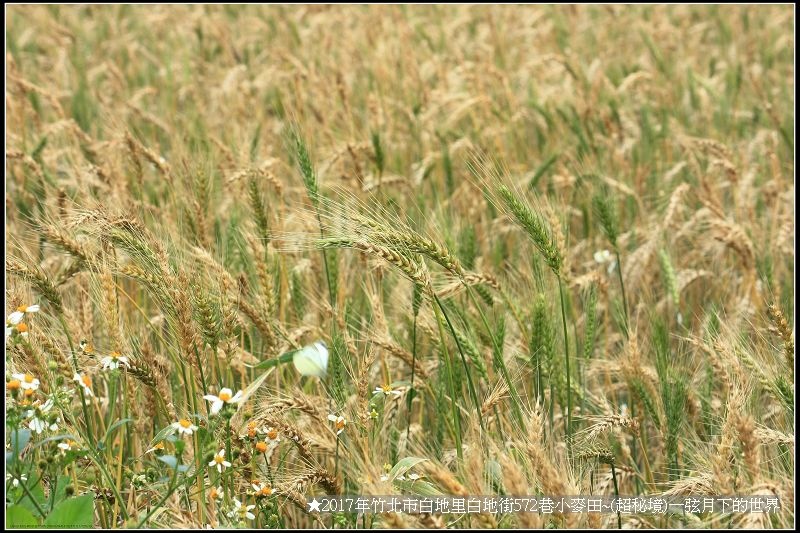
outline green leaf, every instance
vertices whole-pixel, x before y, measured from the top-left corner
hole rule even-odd
[[[528,189],[535,189],[539,182],[542,177],[558,159],[558,154],[553,154],[543,163],[540,165],[534,173],[528,184]]]
[[[6,509],[6,528],[10,529],[13,528],[27,528],[33,526],[37,526],[38,522],[28,509],[20,505],[12,505]]]
[[[149,447],[152,447],[159,442],[165,440],[169,435],[173,434],[176,430],[170,425],[169,425],[159,431],[159,432],[152,440]]]
[[[19,455],[19,454],[26,446],[30,440],[31,436],[31,431],[27,429],[13,430],[9,436],[11,447],[11,452],[6,452],[6,463],[13,463]]]
[[[164,463],[169,467],[173,469],[177,469],[178,472],[185,473],[189,472],[189,465],[179,465],[175,456],[171,455],[163,455],[157,457],[158,460]]]
[[[134,420],[131,418],[126,418],[118,421],[111,425],[108,429],[102,441],[107,444],[108,437],[109,438],[114,430],[124,424]]]
[[[414,457],[408,457],[402,459],[395,464],[388,474],[389,478],[391,481],[395,480],[398,476],[403,475],[412,468],[416,465],[428,460],[424,458]]]
[[[262,369],[274,367],[274,366],[292,361],[295,353],[299,352],[301,350],[292,350],[281,355],[275,358],[269,359],[262,361],[255,365],[249,365],[245,364],[245,366],[255,369]]]
[[[57,488],[54,496],[56,505],[67,498],[66,492],[66,488],[71,484],[72,479],[68,475],[59,476]]]
[[[243,391],[242,396],[238,404],[238,406],[244,405],[252,395],[263,383],[266,379],[272,372],[272,370],[265,372],[254,381],[247,387]]]
[[[156,458],[158,459],[158,460],[164,463],[170,467],[170,468],[175,469],[177,466],[177,459],[175,456],[171,455],[163,455]]]
[[[39,483],[32,487],[27,484],[33,481],[21,482],[25,483],[31,495],[37,502],[34,503],[25,491],[23,491],[22,498],[17,503],[32,512],[39,514],[35,504],[39,504],[39,508],[44,508],[46,504],[46,501],[43,490],[42,485]]]
[[[33,445],[31,449],[36,449],[44,445],[49,442],[63,440],[68,440],[79,441],[78,437],[70,434],[64,434],[46,438],[39,441],[34,445]]]
[[[404,494],[408,493],[413,495],[429,497],[434,496],[439,496],[443,494],[440,490],[430,483],[423,480],[410,481],[406,480],[407,481],[395,481],[394,483],[396,487],[403,491]]]
[[[45,520],[44,525],[48,526],[66,528],[78,528],[76,527],[91,528],[94,524],[94,494],[87,494],[85,495],[68,499],[59,504],[55,508]]]

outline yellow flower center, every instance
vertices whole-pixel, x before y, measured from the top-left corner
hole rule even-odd
[[[23,305],[21,305],[17,307],[17,311],[22,312],[26,312],[27,306]]]
[[[121,355],[120,352],[116,351],[114,351],[110,353],[110,357],[115,360],[122,356]]]
[[[270,429],[267,434],[268,438],[269,438],[272,440],[273,440],[277,439],[278,435],[278,434],[277,430],[273,429]]]
[[[221,392],[218,398],[224,402],[228,402],[232,397],[231,394],[230,394],[226,392]]]
[[[266,442],[261,441],[263,442],[257,442],[255,446],[257,450],[261,453],[265,453],[267,450],[267,446]]]
[[[20,333],[24,333],[28,331],[28,327],[27,325],[23,323],[19,323],[16,327],[17,331]]]
[[[181,426],[188,429],[191,425],[191,423],[189,420],[185,419],[181,419],[179,422],[180,426]]]
[[[346,426],[346,421],[342,418],[338,418],[335,423],[335,427],[337,431],[342,429]]]
[[[90,376],[86,375],[85,375],[80,378],[85,387],[91,387],[92,385],[92,381]]]
[[[12,390],[16,390],[20,388],[21,387],[21,383],[18,379],[13,379],[7,383],[7,389]]]
[[[213,499],[217,499],[219,497],[219,493],[216,488],[211,488],[209,495],[210,499],[215,500]]]
[[[381,388],[384,393],[388,393],[392,391],[392,387],[389,385],[385,385],[381,387]]]
[[[269,487],[263,487],[260,492],[261,495],[264,496],[268,496],[272,494],[272,489]]]
[[[220,455],[216,455],[214,459],[217,464],[219,464],[223,463],[224,459],[224,457]]]
[[[25,374],[24,377],[24,381],[29,384],[33,382],[34,378],[35,377],[29,374]]]
[[[31,396],[35,393],[34,389],[26,389],[24,393],[24,394],[26,397]]]

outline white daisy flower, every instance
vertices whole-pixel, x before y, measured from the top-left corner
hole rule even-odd
[[[255,496],[260,497],[266,497],[272,495],[273,489],[268,485],[259,482],[255,482],[251,484]]]
[[[57,423],[58,419],[49,424],[46,419],[41,415],[43,415],[51,410],[53,406],[53,400],[49,400],[40,407],[27,411],[26,416],[31,417],[31,419],[28,423],[28,427],[40,435],[46,428],[52,431],[56,431],[58,427]]]
[[[204,398],[208,401],[212,402],[211,409],[211,415],[216,415],[226,403],[235,404],[242,400],[243,393],[240,389],[234,396],[231,388],[224,388],[220,391],[219,396],[211,395],[205,395]]]
[[[255,515],[251,511],[257,506],[253,505],[244,506],[238,499],[234,498],[234,503],[235,507],[232,511],[228,513],[228,517],[232,518],[238,515],[239,519],[242,520],[246,519],[253,520],[255,519]]]
[[[344,417],[335,415],[330,413],[327,418],[330,421],[334,422],[335,428],[337,435],[341,434],[344,430],[347,423],[346,419]]]
[[[190,420],[182,419],[178,421],[171,424],[171,427],[177,430],[180,435],[192,435],[194,431],[198,430],[198,426],[192,424]]]
[[[91,388],[92,384],[92,380],[90,376],[81,374],[75,373],[73,379],[76,382],[83,387],[84,394],[87,396],[92,397],[94,396],[93,392]]]
[[[382,385],[384,386],[377,387],[373,390],[373,394],[384,394],[385,396],[394,395],[398,397],[402,395],[402,391],[395,389],[390,385]]]
[[[108,356],[104,357],[101,361],[104,370],[116,370],[121,366],[130,367],[129,361],[128,357],[122,356],[119,352],[115,351]]]
[[[77,447],[77,443],[74,441],[70,440],[66,440],[59,443],[57,446],[60,450],[65,453]]]
[[[38,312],[40,310],[40,306],[36,304],[28,306],[23,305],[19,307],[7,317],[7,323],[14,325],[19,324],[23,319],[26,313],[30,314]]]
[[[208,464],[207,466],[216,467],[220,474],[224,469],[224,468],[231,467],[231,463],[225,460],[225,449],[221,449],[215,456]]]
[[[40,380],[32,375],[27,373],[15,373],[17,374],[12,374],[12,378],[20,381],[20,385],[23,390],[38,390],[40,384]]]
[[[304,376],[313,376],[321,378],[325,377],[327,370],[329,355],[326,344],[322,341],[317,341],[314,344],[304,347],[295,353],[293,357],[293,364],[300,374]]]
[[[28,427],[37,434],[41,434],[48,426],[47,421],[44,420],[35,416],[28,422]]]
[[[18,477],[11,474],[12,473],[7,473],[6,478],[7,482],[11,482],[13,487],[17,487],[20,485],[20,481],[27,481],[27,474],[20,474]]]

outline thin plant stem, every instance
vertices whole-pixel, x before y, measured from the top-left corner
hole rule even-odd
[[[511,395],[513,411],[516,418],[521,427],[524,423],[520,407],[520,400],[518,394],[505,364],[502,358],[502,348],[497,340],[495,335],[490,326],[487,319],[478,302],[471,287],[467,286],[467,291],[482,320],[484,326],[493,344],[493,348],[495,356],[494,359],[509,389]]]
[[[448,326],[455,341],[464,367],[468,385],[469,392],[475,405],[476,412],[481,430],[483,430],[484,426],[481,411],[481,404],[477,396],[476,390],[473,382],[468,364],[460,342],[453,326],[448,316],[440,299],[434,293],[433,296],[441,313],[446,321]]]
[[[452,364],[450,360],[450,356],[446,345],[444,329],[442,318],[442,314],[439,307],[434,306],[434,308],[440,335],[446,368],[451,397],[451,405],[453,416],[454,430],[454,434],[456,442],[456,452],[460,461],[463,457],[463,452],[461,442],[460,413],[456,401],[458,396],[453,379]]]
[[[624,334],[627,340],[629,334],[630,324],[628,310],[628,306],[625,289],[622,272],[622,267],[620,255],[619,250],[615,248],[615,252],[617,264],[617,270],[618,278],[620,286],[623,303],[623,310],[625,321],[625,329]]]
[[[566,316],[563,283],[559,277],[558,281],[562,319],[565,355],[567,399],[566,437],[568,454],[571,458],[572,454],[572,444],[571,440],[572,420],[572,393],[571,386],[570,363],[568,335],[566,321]]]
[[[407,421],[406,440],[407,444],[410,434],[410,428],[412,412],[412,404],[414,392],[414,384],[416,364],[417,348],[416,336],[417,332],[417,314],[415,313],[413,318],[412,335],[412,361],[410,383],[407,404]]]
[[[619,491],[616,473],[615,468],[613,461],[610,464],[612,476],[614,486],[615,496],[619,499]],[[618,529],[622,529],[621,518],[621,514],[619,510],[617,512]]]

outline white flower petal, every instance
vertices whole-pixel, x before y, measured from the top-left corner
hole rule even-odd
[[[24,317],[24,312],[19,311],[15,311],[8,315],[7,322],[13,325],[16,325],[20,323]]]
[[[35,418],[30,421],[29,426],[30,429],[38,434],[42,433],[46,427],[46,423],[44,421],[37,418]]]

